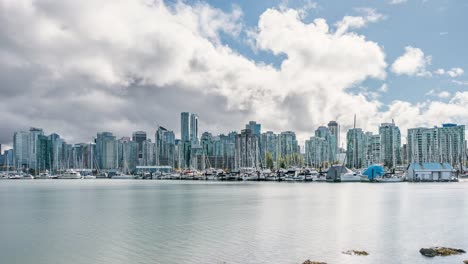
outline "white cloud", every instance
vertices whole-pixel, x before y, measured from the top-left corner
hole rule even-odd
[[[407,0],[389,0],[388,3],[394,5],[395,5],[407,2]]]
[[[462,81],[456,80],[452,80],[452,83],[454,83],[458,85],[464,86],[468,86],[468,81]]]
[[[362,28],[368,25],[368,23],[374,23],[385,19],[385,16],[383,14],[379,13],[374,9],[370,8],[358,8],[357,11],[363,13],[363,16],[346,16],[335,24],[336,28],[336,35],[340,35],[346,32],[351,29],[357,29]]]
[[[464,74],[464,70],[463,69],[458,67],[455,67],[448,70],[441,69],[437,69],[437,70],[433,72],[437,75],[446,75],[453,78],[458,77]]]
[[[452,77],[457,77],[463,75],[464,71],[462,68],[452,68],[452,69],[447,71],[447,73],[450,77],[454,78]]]
[[[433,96],[438,97],[444,99],[449,98],[451,95],[451,93],[447,91],[442,91],[438,92],[434,90],[431,90],[425,94],[428,96]]]
[[[437,75],[444,75],[445,74],[445,70],[443,69],[437,69],[437,70],[433,72]]]
[[[384,85],[383,83],[379,89],[380,92],[384,92],[384,93],[388,91],[388,86],[385,82]]]
[[[426,66],[431,64],[432,56],[425,56],[424,52],[421,49],[408,46],[405,49],[405,53],[401,56],[397,58],[391,67],[392,72],[398,75],[421,76],[431,76],[431,73],[426,70]]]

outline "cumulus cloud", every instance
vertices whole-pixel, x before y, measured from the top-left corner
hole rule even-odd
[[[452,83],[454,83],[458,85],[464,86],[468,86],[468,81],[462,81],[456,80],[452,80]]]
[[[447,91],[442,91],[438,92],[434,90],[431,90],[425,94],[428,96],[433,96],[445,99],[450,97],[451,95],[451,93]]]
[[[424,52],[421,49],[410,46],[406,46],[405,49],[405,53],[401,56],[397,58],[391,67],[392,72],[398,75],[421,76],[431,76],[431,73],[426,70],[426,66],[431,64],[432,56],[425,56]]]
[[[454,67],[449,70],[445,70],[440,68],[433,72],[437,75],[447,75],[453,78],[460,76],[464,74],[464,70],[462,68]]]
[[[397,101],[389,105],[389,111],[381,112],[382,103],[364,91],[353,93],[349,90],[369,79],[385,80],[387,65],[383,48],[377,43],[351,30],[379,20],[379,16],[369,12],[362,16],[364,22],[342,22],[339,35],[325,19],[317,18],[310,22],[304,22],[299,9],[266,9],[260,17],[256,28],[249,36],[257,49],[285,57],[277,67],[245,57],[223,43],[221,36],[237,38],[244,30],[241,10],[234,5],[229,13],[200,2],[191,5],[181,1],[170,5],[160,0],[45,1],[5,0],[1,3],[0,24],[0,77],[1,85],[0,123],[0,143],[10,143],[13,131],[33,126],[44,127],[48,133],[57,131],[70,142],[87,141],[98,131],[111,131],[121,137],[137,130],[145,130],[152,136],[158,123],[179,132],[181,111],[190,111],[200,114],[200,129],[216,133],[238,130],[249,120],[257,120],[267,129],[276,131],[295,130],[301,140],[309,137],[317,127],[331,120],[339,120],[343,132],[352,125],[353,113],[357,113],[360,126],[367,130],[375,130],[379,122],[402,116],[402,124],[406,126],[406,115],[413,116],[412,125],[430,110],[429,106]],[[455,106],[464,100],[464,96],[456,94],[453,100]],[[425,67],[417,66],[416,74],[424,71]],[[422,54],[422,60],[427,64],[427,57]],[[453,111],[458,118],[462,113]]]
[[[386,17],[383,14],[379,13],[374,9],[370,8],[358,8],[357,11],[363,13],[363,16],[346,16],[335,24],[336,28],[336,35],[340,35],[346,32],[351,29],[358,29],[366,26],[370,23],[374,23],[382,20]]]

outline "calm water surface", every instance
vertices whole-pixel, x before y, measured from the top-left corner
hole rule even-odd
[[[336,263],[461,263],[468,255],[429,259],[418,254],[419,247],[448,246],[468,249],[468,182],[454,183],[424,183],[370,184],[348,183],[337,184],[315,183],[241,183],[158,181],[94,180],[50,180],[16,181],[2,180],[0,184],[0,263],[18,263],[52,264],[129,263],[301,263],[307,259]],[[350,249],[364,249],[371,254],[366,257],[344,255],[340,252]]]

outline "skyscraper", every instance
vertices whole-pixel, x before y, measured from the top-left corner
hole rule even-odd
[[[193,144],[198,144],[199,140],[198,133],[198,125],[199,119],[198,115],[192,113],[186,112],[182,112],[181,115],[181,140],[185,142],[190,142]]]
[[[132,134],[132,141],[134,141],[138,143],[138,158],[141,159],[143,154],[142,153],[142,144],[147,138],[147,133],[143,131],[137,131]]]
[[[29,167],[35,169],[37,168],[38,164],[38,159],[37,161],[38,155],[38,148],[39,142],[38,140],[39,136],[44,135],[42,128],[37,128],[31,127],[29,131]]]
[[[155,141],[157,154],[156,155],[156,164],[161,165],[174,166],[175,140],[175,136],[173,131],[170,131],[163,127],[159,126],[156,132],[155,137]]]
[[[331,133],[331,134],[335,136],[336,140],[337,153],[339,152],[340,144],[340,131],[338,123],[335,121],[331,121],[328,123],[328,127]]]
[[[192,113],[190,116],[190,140],[192,143],[193,144],[197,144],[199,143],[198,126],[198,122],[199,120],[198,115]]]
[[[260,156],[259,141],[259,137],[255,134],[249,129],[243,129],[241,133],[237,135],[236,140],[236,145],[235,149],[236,153],[236,158],[235,160],[237,168],[245,167],[256,168],[260,168]]]
[[[189,142],[191,133],[190,132],[191,127],[190,124],[191,119],[190,118],[190,113],[188,112],[182,112],[181,115],[181,141],[185,142]]]
[[[381,152],[381,156],[380,158],[385,166],[389,168],[393,168],[401,163],[401,136],[399,128],[393,123],[382,123],[379,129],[379,133],[381,142],[380,144]]]
[[[108,132],[97,133],[96,146],[97,158],[99,165],[100,169],[118,169],[118,143],[115,137],[112,133]]]
[[[447,162],[453,165],[457,165],[466,161],[466,150],[465,129],[465,125],[447,124],[443,124],[442,127],[426,128],[416,128],[408,129],[407,144],[407,156],[408,162]]]
[[[347,144],[346,161],[346,165],[351,168],[362,168],[365,164],[365,134],[361,128],[354,128],[348,130],[347,135]]]
[[[366,132],[368,133],[365,133],[366,138],[365,139],[366,144],[365,149],[366,147],[365,154],[365,166],[369,166],[373,164],[377,164],[381,162],[381,139],[379,134],[375,135],[374,135],[370,132]]]
[[[30,146],[29,139],[29,132],[24,131],[14,132],[13,142],[14,164],[15,168],[28,168],[29,166],[29,156],[30,152],[29,150]]]
[[[259,124],[254,121],[250,121],[245,127],[246,129],[250,129],[252,132],[254,134],[258,136],[262,135],[261,134],[261,124]]]

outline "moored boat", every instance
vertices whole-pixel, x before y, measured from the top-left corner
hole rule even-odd
[[[66,171],[59,175],[58,174],[58,179],[81,179],[82,177],[80,173],[74,170],[66,170]]]

